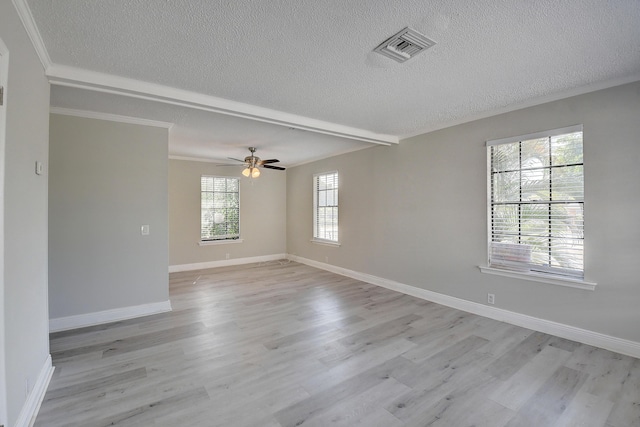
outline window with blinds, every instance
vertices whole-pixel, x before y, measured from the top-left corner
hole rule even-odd
[[[489,170],[489,266],[520,271],[539,272],[583,279],[584,213],[583,134],[581,125],[518,137],[487,142]]]
[[[338,172],[330,172],[314,175],[313,189],[314,193],[314,228],[313,233],[314,240],[324,241],[338,243]]]
[[[239,195],[239,178],[207,176],[201,176],[201,241],[206,241],[240,239],[239,215],[240,202]]]

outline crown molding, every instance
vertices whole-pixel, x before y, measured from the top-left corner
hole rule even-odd
[[[169,122],[165,122],[139,118],[106,113],[56,107],[50,107],[50,113],[55,114],[102,120],[141,125],[164,128],[170,130],[174,124]]]
[[[36,25],[32,14],[26,0],[12,0],[13,4],[31,41],[34,47],[42,65],[45,71],[49,69],[52,65],[52,63],[40,33]]]
[[[314,132],[324,134],[376,144],[386,145],[397,144],[399,140],[397,136],[376,133],[362,129],[342,125],[225,99],[157,84],[72,67],[57,65],[53,65],[45,70],[51,84],[125,96],[207,111],[237,117]]]
[[[632,75],[620,78],[612,79],[603,82],[599,82],[585,85],[555,93],[538,97],[522,102],[511,104],[504,107],[481,112],[474,114],[468,115],[463,118],[449,121],[432,126],[423,128],[414,132],[400,136],[399,139],[402,140],[444,129],[466,123],[535,106],[589,93],[622,85],[635,82],[640,81],[640,72]]]

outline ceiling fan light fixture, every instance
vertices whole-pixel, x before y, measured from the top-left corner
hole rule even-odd
[[[273,163],[277,163],[280,161],[277,159],[269,159],[263,160],[256,156],[255,155],[256,147],[249,147],[249,151],[251,152],[251,155],[244,158],[244,160],[229,157],[230,160],[232,160],[243,163],[245,167],[242,171],[242,176],[250,178],[258,178],[261,174],[260,168],[264,167],[265,168],[275,170],[279,170],[283,171],[287,169],[279,166],[274,166]]]

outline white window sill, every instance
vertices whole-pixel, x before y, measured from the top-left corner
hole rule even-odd
[[[334,246],[338,247],[342,245],[338,242],[327,240],[313,238],[311,241],[312,243],[330,246]]]
[[[201,241],[197,244],[200,246],[220,245],[231,244],[242,243],[244,239],[220,239],[222,240]]]
[[[539,282],[587,290],[595,290],[597,283],[576,279],[568,278],[560,276],[555,276],[547,274],[532,272],[521,272],[485,266],[477,266],[480,268],[481,272],[491,274]]]

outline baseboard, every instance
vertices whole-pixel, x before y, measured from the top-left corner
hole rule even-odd
[[[287,255],[290,260],[359,280],[412,296],[478,315],[556,336],[616,352],[640,359],[640,343],[615,337],[592,331],[560,323],[534,317],[450,296],[419,288],[398,282],[332,265],[293,255]]]
[[[273,261],[287,258],[287,254],[281,253],[283,254],[276,254],[261,256],[241,258],[205,262],[179,265],[173,265],[169,266],[169,273],[173,273],[180,272],[198,270],[213,268],[246,264],[252,263]]]
[[[52,360],[49,354],[43,365],[37,379],[22,408],[17,420],[14,425],[16,427],[28,427],[33,426],[47,389],[55,368],[52,365]]]
[[[49,328],[50,332],[56,332],[118,321],[150,315],[171,311],[171,302],[168,300],[166,301],[126,307],[72,316],[50,319],[49,324]]]

